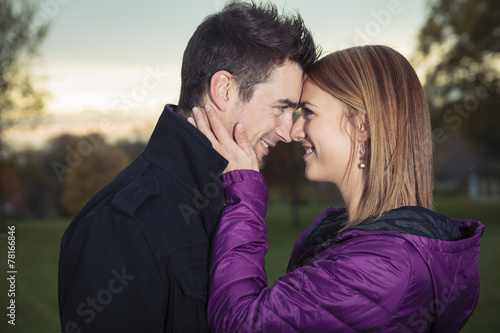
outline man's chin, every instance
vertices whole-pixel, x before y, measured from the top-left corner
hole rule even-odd
[[[258,159],[258,163],[259,171],[262,171],[263,167],[264,169],[265,163],[264,157],[262,157]]]
[[[257,159],[258,167],[259,167],[259,171],[263,171],[262,170],[264,167],[265,163],[265,159],[266,155],[261,152],[260,153],[255,145],[253,149],[256,155]]]

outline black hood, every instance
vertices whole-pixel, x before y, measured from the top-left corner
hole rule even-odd
[[[410,234],[423,237],[448,241],[455,241],[468,236],[462,235],[461,231],[452,220],[448,217],[425,208],[416,206],[408,206],[392,210],[384,214],[378,219],[371,218],[364,221],[357,225],[345,229],[344,232],[350,230],[377,231],[394,231],[406,234]]]

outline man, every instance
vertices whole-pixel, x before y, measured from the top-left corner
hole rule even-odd
[[[63,332],[207,332],[206,306],[210,241],[225,200],[219,177],[228,163],[212,147],[209,140],[185,119],[191,116],[193,107],[208,104],[218,113],[230,132],[238,121],[243,123],[262,167],[264,158],[278,141],[289,142],[293,111],[297,108],[301,92],[303,72],[317,57],[314,43],[300,16],[290,17],[278,15],[275,6],[232,2],[220,12],[206,18],[189,41],[183,57],[181,94],[178,107],[167,104],[144,152],[91,200],[74,219],[63,236],[59,264],[59,306]]]

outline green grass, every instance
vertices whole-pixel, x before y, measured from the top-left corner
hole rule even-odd
[[[477,307],[470,320],[461,332],[500,332],[500,269],[499,265],[500,251],[500,204],[496,203],[473,203],[466,200],[460,200],[448,199],[440,201],[436,204],[436,210],[452,217],[460,219],[475,219],[480,221],[485,225],[485,229],[481,243],[481,256],[479,265],[481,282],[480,296]]]
[[[0,332],[53,333],[60,332],[57,301],[57,268],[60,239],[69,222],[68,220],[22,221],[16,223],[16,264],[17,268],[16,299],[16,327],[8,326],[5,312],[1,315]],[[461,199],[437,199],[436,210],[457,219],[473,218],[481,221],[486,227],[482,240],[480,268],[481,276],[481,291],[478,305],[475,312],[463,332],[500,332],[500,269],[498,265],[500,254],[500,205],[472,203]],[[291,212],[288,206],[275,205],[269,208],[266,220],[268,227],[269,252],[266,258],[266,268],[270,285],[280,276],[284,274],[290,253],[298,237],[327,205],[315,205],[301,207],[299,211],[300,226],[291,227]],[[7,302],[6,259],[6,237],[3,233],[0,237],[0,268],[5,277],[0,280],[0,308],[6,311]]]
[[[25,221],[8,224],[16,226],[16,267],[17,271],[16,278],[16,327],[6,324],[6,309],[8,298],[5,291],[9,289],[4,278],[0,281],[2,318],[0,326],[2,332],[42,332],[51,333],[60,332],[57,299],[57,278],[59,249],[61,236],[68,224],[67,220],[50,221]],[[0,269],[6,273],[7,240],[2,233],[0,240],[1,252],[1,259]]]

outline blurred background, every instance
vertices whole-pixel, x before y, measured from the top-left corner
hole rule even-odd
[[[16,326],[8,325],[5,313],[0,324],[1,332],[59,332],[57,297],[57,265],[61,236],[72,218],[94,194],[141,153],[165,104],[178,102],[182,54],[191,35],[204,17],[222,8],[226,1],[218,0],[170,1],[162,0],[131,1],[127,0],[0,0],[0,231],[0,267],[5,277],[0,280],[0,308],[7,308],[7,227],[16,226]],[[500,87],[500,2],[496,0],[382,0],[324,1],[274,0],[281,10],[299,11],[325,53],[355,45],[380,44],[391,46],[407,57],[417,71],[425,88],[431,110],[435,157],[435,210],[457,219],[478,219],[486,225],[481,255],[481,294],[477,308],[463,332],[498,332],[500,328],[500,271],[498,267],[500,227]],[[288,257],[296,239],[324,208],[343,203],[334,185],[306,182],[300,144],[280,144],[271,152],[263,172],[271,193],[267,221],[269,232],[269,251],[266,261],[270,284],[285,271]]]

